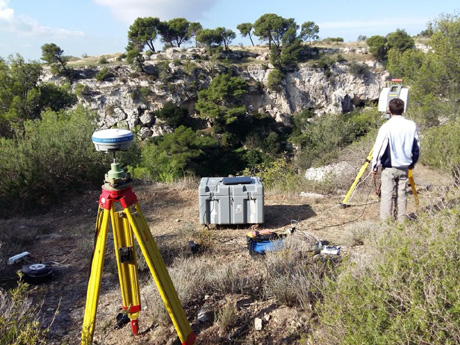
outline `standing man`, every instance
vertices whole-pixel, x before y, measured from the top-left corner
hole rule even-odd
[[[414,122],[403,117],[404,107],[404,101],[398,98],[394,98],[389,103],[389,112],[391,116],[389,120],[380,127],[374,147],[372,165],[373,173],[376,174],[378,166],[382,165],[381,184],[381,194],[380,219],[383,221],[391,217],[392,203],[393,195],[395,188],[397,197],[396,202],[396,218],[398,222],[403,222],[406,218],[407,195],[406,190],[408,175],[408,169],[412,169],[418,160],[420,151],[420,142],[417,127]]]

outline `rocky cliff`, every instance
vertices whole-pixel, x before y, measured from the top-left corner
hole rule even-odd
[[[267,88],[269,74],[274,68],[269,62],[267,51],[255,52],[243,50],[235,50],[228,54],[217,57],[208,55],[204,49],[196,48],[183,49],[172,48],[146,57],[144,72],[137,72],[118,58],[108,59],[108,64],[95,67],[74,67],[79,74],[71,86],[78,96],[79,102],[96,111],[98,115],[98,125],[102,128],[109,128],[116,125],[131,128],[140,127],[139,134],[143,137],[160,135],[172,130],[155,118],[154,112],[168,102],[187,106],[191,116],[196,115],[194,107],[198,91],[208,85],[213,76],[231,69],[246,80],[250,86],[244,101],[249,112],[268,113],[278,121],[288,123],[293,114],[307,108],[312,109],[318,114],[338,112],[347,112],[378,100],[379,94],[389,76],[380,64],[374,61],[365,49],[352,50],[348,49],[326,49],[315,54],[343,54],[342,62],[331,63],[327,69],[316,67],[311,63],[300,64],[298,69],[287,73],[277,92]],[[354,63],[364,66],[365,73],[351,73],[347,56],[352,54],[359,57],[359,62]],[[64,80],[47,73],[42,80],[62,83]],[[103,78],[101,72],[106,74]]]

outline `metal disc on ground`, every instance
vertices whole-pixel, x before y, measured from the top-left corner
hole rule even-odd
[[[22,272],[24,275],[26,280],[32,283],[41,283],[47,281],[53,274],[52,264],[34,263],[35,264],[30,264],[22,266]]]

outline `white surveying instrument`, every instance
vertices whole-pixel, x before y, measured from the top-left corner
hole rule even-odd
[[[409,99],[409,92],[408,88],[403,87],[403,79],[392,79],[390,87],[383,88],[380,94],[379,98],[378,107],[378,111],[384,112],[386,117],[389,118],[388,107],[390,101],[395,98],[398,98],[404,101],[404,112],[408,111],[407,110]]]

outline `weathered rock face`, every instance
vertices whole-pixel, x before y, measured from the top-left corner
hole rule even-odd
[[[158,53],[146,58],[145,69],[148,73],[138,73],[126,65],[107,67],[114,76],[101,82],[96,79],[97,73],[101,68],[84,69],[80,71],[80,79],[71,86],[79,97],[79,102],[96,111],[98,115],[98,125],[102,128],[109,128],[116,125],[131,128],[140,127],[139,133],[143,138],[164,134],[172,130],[155,118],[154,112],[168,102],[187,106],[191,116],[195,114],[194,108],[198,91],[208,85],[213,75],[226,72],[227,67],[212,57],[207,56],[205,50],[196,48],[184,49],[172,48],[163,53]],[[267,89],[268,77],[273,68],[266,61],[268,57],[267,53],[258,54],[240,51],[232,53],[232,59],[254,58],[254,64],[240,64],[233,68],[252,86],[244,99],[248,112],[268,113],[279,122],[289,123],[292,115],[306,108],[312,109],[318,114],[346,112],[370,102],[378,100],[379,94],[389,76],[379,64],[369,58],[366,62],[369,72],[364,75],[354,75],[349,72],[349,66],[346,62],[333,64],[326,75],[323,69],[300,65],[298,70],[287,73],[279,92]],[[63,82],[57,78],[48,74],[43,77],[43,81]],[[367,54],[367,50],[360,53]],[[347,54],[348,50],[341,53]]]

